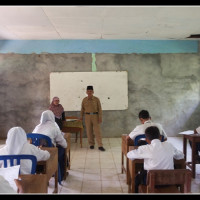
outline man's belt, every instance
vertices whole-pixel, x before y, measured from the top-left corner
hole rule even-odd
[[[84,114],[95,115],[93,114],[98,114],[98,112],[89,112],[91,113],[87,112]]]

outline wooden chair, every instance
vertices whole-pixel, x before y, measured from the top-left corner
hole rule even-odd
[[[128,142],[126,138],[128,135],[126,134],[122,134],[122,141],[121,146],[122,144],[121,149],[121,173],[125,172],[126,174],[126,181],[128,185],[128,167],[129,169],[127,154],[129,150],[129,146],[134,146],[134,144],[133,140],[128,140]],[[126,159],[126,163],[124,163],[124,156]]]
[[[191,182],[192,174],[190,170],[188,169],[173,169],[171,170],[149,170],[148,174],[147,175],[147,185],[139,185],[139,193],[190,193],[191,191]]]

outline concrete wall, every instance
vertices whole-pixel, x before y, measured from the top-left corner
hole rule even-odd
[[[139,123],[138,117],[138,112],[142,109],[147,109],[151,114],[153,121],[161,123],[169,136],[177,136],[178,132],[195,128],[199,125],[200,107],[199,103],[200,95],[200,60],[199,54],[194,53],[176,54],[114,54],[100,53],[96,55],[96,65],[97,71],[106,71],[127,70],[128,74],[128,93],[129,101],[128,109],[123,111],[103,111],[102,137],[120,137],[121,134],[128,133]],[[15,126],[20,126],[24,128],[26,132],[31,132],[39,122],[41,113],[49,107],[49,76],[50,72],[75,72],[92,71],[92,57],[90,53],[64,54],[20,54],[9,53],[5,54],[0,54],[0,97],[1,101],[0,110],[0,137],[5,138],[9,129]],[[70,112],[66,111],[66,115],[75,115],[79,116],[79,112]],[[85,131],[83,136],[86,137]]]

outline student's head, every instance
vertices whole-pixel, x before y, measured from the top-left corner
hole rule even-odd
[[[148,111],[146,110],[141,110],[138,115],[139,118],[142,124],[144,124],[144,122],[150,119],[151,119],[151,118]]]
[[[11,128],[8,132],[6,142],[6,143],[8,154],[16,154],[14,155],[20,154],[21,151],[24,144],[27,143],[27,137],[26,133],[23,128],[19,127],[15,127]]]
[[[160,137],[160,132],[158,128],[159,127],[153,126],[149,126],[151,127],[147,127],[145,130],[146,141],[149,143],[152,143],[150,142],[154,139],[159,139]]]
[[[45,110],[47,111],[42,112],[40,120],[41,125],[42,124],[44,124],[48,121],[55,122],[55,117],[54,113],[50,110]]]
[[[94,93],[93,86],[87,86],[87,88],[86,92],[89,98],[90,97],[94,94],[92,93]]]

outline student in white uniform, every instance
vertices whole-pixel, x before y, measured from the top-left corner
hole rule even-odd
[[[161,124],[152,122],[151,119],[151,118],[148,111],[146,110],[142,110],[140,111],[138,116],[140,121],[141,121],[141,125],[137,125],[127,137],[127,141],[131,139],[132,140],[134,141],[135,137],[139,135],[141,135],[145,133],[145,129],[150,126],[157,126],[160,132],[161,133],[159,134],[164,136],[164,141],[168,140],[167,139],[167,135],[163,128]]]
[[[65,150],[67,147],[67,143],[59,127],[55,121],[55,117],[53,112],[51,110],[47,110],[43,112],[42,113],[40,120],[40,124],[36,126],[32,133],[37,133],[46,135],[50,137],[52,142],[54,146],[58,147],[58,161],[60,166],[61,174],[61,180],[63,180],[64,172],[64,160]]]
[[[159,139],[160,135],[159,129],[155,126],[151,126],[151,127],[146,128],[145,132],[146,140],[148,144],[146,145],[139,146],[138,149],[132,150],[127,153],[127,157],[132,160],[137,159],[144,159],[144,170],[141,171],[135,178],[135,190],[137,194],[138,192],[138,188],[139,184],[143,184],[146,185],[146,178],[147,172],[148,170],[161,169],[174,169],[174,158],[178,160],[184,158],[184,154],[180,151],[175,148],[172,144],[166,141],[162,143]]]
[[[0,151],[0,155],[13,155],[11,154],[17,155],[24,154],[28,154],[36,156],[38,162],[39,161],[44,161],[49,159],[50,155],[50,153],[49,152],[45,150],[41,150],[41,149],[33,145],[28,142],[26,132],[20,127],[12,127],[8,132],[6,141],[6,145],[1,148]],[[28,160],[23,160],[21,161],[20,172],[22,174],[30,174],[31,172],[31,162]],[[0,167],[3,167],[3,161],[0,161]]]

